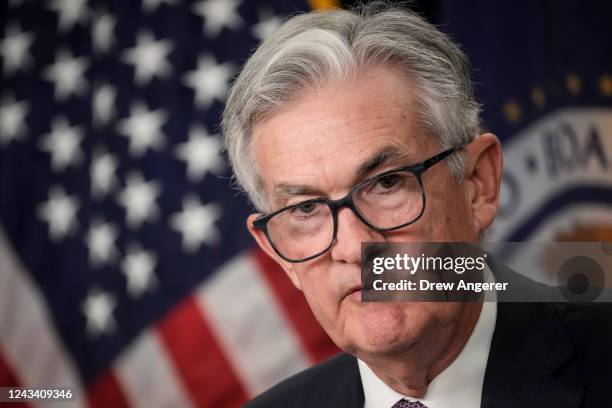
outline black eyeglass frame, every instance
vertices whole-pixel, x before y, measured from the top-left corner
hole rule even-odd
[[[353,186],[344,197],[335,200],[331,200],[324,198],[316,198],[307,200],[278,209],[268,214],[263,214],[253,221],[253,228],[263,231],[268,241],[276,253],[284,260],[291,263],[297,263],[309,261],[323,254],[331,249],[337,240],[338,218],[337,213],[340,208],[347,207],[354,213],[357,218],[370,228],[378,232],[384,232],[396,230],[407,226],[414,223],[420,219],[425,211],[426,203],[426,197],[421,175],[427,170],[457,151],[461,150],[466,146],[457,146],[452,148],[445,150],[419,163],[410,165],[403,166],[386,171],[364,180]],[[352,197],[355,191],[359,190],[363,186],[376,180],[398,172],[409,172],[416,176],[420,187],[423,204],[420,212],[413,220],[397,226],[386,228],[379,228],[368,222],[355,205]],[[322,203],[327,205],[332,213],[333,225],[333,235],[329,246],[314,255],[296,260],[288,258],[281,253],[276,247],[269,234],[267,226],[269,220],[278,214],[293,208],[314,203]]]

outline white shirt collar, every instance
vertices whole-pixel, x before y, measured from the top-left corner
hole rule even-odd
[[[484,301],[480,315],[473,331],[463,349],[454,361],[441,373],[430,382],[425,397],[418,400],[429,408],[469,408],[480,407],[485,373],[491,342],[495,326],[497,310],[497,303],[493,301]],[[358,364],[364,392],[365,401],[364,408],[390,408],[401,398],[411,401],[416,399],[398,393],[377,377],[364,361],[358,360]]]

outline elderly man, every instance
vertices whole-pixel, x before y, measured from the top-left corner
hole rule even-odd
[[[524,407],[612,406],[610,369],[597,354],[611,338],[609,327],[586,324],[580,311],[543,304],[497,304],[493,302],[361,302],[360,258],[362,242],[476,241],[494,220],[498,206],[502,159],[500,143],[493,134],[479,134],[479,107],[473,96],[468,62],[461,50],[444,35],[414,13],[378,4],[353,11],[300,14],[287,22],[251,56],[231,90],[223,120],[225,142],[237,181],[260,211],[247,219],[248,228],[259,245],[280,264],[295,286],[302,291],[319,323],[345,353],[279,384],[250,403],[255,407]]]

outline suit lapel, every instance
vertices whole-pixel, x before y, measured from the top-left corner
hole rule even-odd
[[[498,303],[497,321],[489,355],[483,388],[482,408],[524,407],[543,408],[567,408],[578,407],[582,398],[582,386],[568,379],[575,378],[572,374],[573,366],[566,363],[572,359],[573,349],[565,334],[551,305],[544,303]],[[563,371],[563,376],[558,374]]]
[[[335,358],[333,369],[328,371],[327,376],[320,381],[316,390],[303,405],[299,406],[318,408],[335,408],[339,407],[356,408],[363,408],[364,402],[364,396],[357,359],[349,354],[342,353]]]
[[[333,397],[330,401],[329,407],[348,407],[363,408],[364,402],[364,393],[357,361],[356,357],[350,356],[352,363],[352,367],[350,371],[346,373],[346,375],[343,381],[346,385],[342,388],[347,391],[337,394],[337,398],[334,402]]]

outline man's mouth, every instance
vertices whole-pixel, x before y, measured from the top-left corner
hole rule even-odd
[[[351,298],[357,300],[361,300],[361,295],[362,285],[358,285],[350,289],[347,293],[346,297]]]

